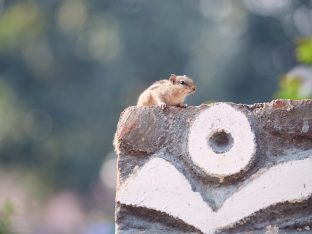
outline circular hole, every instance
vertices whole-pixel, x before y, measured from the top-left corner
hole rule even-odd
[[[228,152],[233,146],[233,142],[234,142],[233,138],[231,134],[226,132],[222,130],[214,133],[208,137],[208,143],[211,148],[215,153],[219,154]]]

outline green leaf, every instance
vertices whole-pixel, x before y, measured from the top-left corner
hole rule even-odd
[[[290,78],[286,76],[285,76],[281,78],[279,82],[279,87],[277,91],[274,95],[274,98],[279,99],[304,99],[309,97],[302,96],[300,93],[300,88],[302,83],[300,79],[292,77]]]
[[[308,37],[306,38],[300,39],[297,44],[296,53],[297,59],[299,62],[312,65],[312,37]]]
[[[12,216],[14,213],[14,205],[10,199],[7,199],[4,204],[1,210],[0,211],[0,234],[13,234],[13,232],[11,226],[11,220]]]

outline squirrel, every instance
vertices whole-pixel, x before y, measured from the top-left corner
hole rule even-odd
[[[154,83],[143,92],[138,99],[137,106],[148,106],[157,105],[163,110],[168,106],[175,106],[184,108],[188,105],[183,103],[186,96],[190,94],[195,92],[196,88],[193,82],[193,80],[185,75],[181,76],[176,76],[175,74],[171,74],[168,80],[161,80]]]

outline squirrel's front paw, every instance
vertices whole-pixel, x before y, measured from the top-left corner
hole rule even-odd
[[[167,104],[163,102],[158,105],[163,111],[165,109],[167,105],[165,105]]]

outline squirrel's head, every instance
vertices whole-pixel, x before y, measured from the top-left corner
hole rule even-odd
[[[171,74],[169,78],[169,82],[170,81],[172,85],[174,85],[177,90],[181,93],[183,93],[186,95],[190,94],[195,92],[196,88],[196,87],[194,84],[193,80],[185,75],[181,76],[176,76],[175,74]]]

